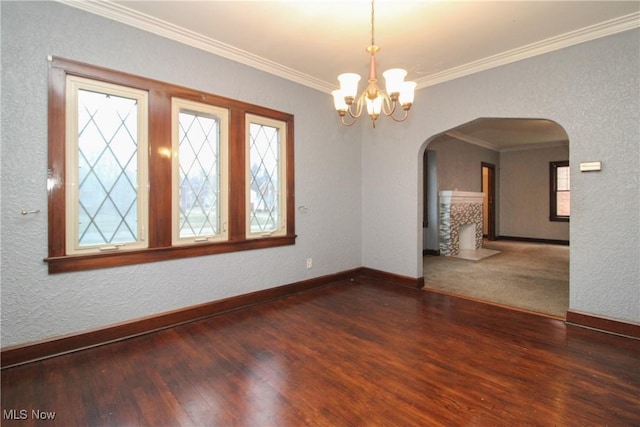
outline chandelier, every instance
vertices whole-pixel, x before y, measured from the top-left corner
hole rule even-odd
[[[357,96],[358,86],[361,76],[354,73],[344,73],[339,75],[340,88],[332,92],[335,108],[339,115],[342,123],[347,126],[351,126],[361,115],[365,106],[375,128],[376,121],[381,113],[400,123],[407,119],[409,110],[414,100],[415,82],[405,82],[406,71],[398,68],[390,69],[383,73],[386,85],[386,92],[377,87],[377,76],[375,54],[381,49],[375,44],[374,37],[374,0],[371,1],[371,44],[365,49],[370,55],[368,86],[361,94]],[[398,103],[404,112],[403,116],[397,118],[395,114],[398,109]],[[348,122],[344,119],[348,114],[352,120]]]

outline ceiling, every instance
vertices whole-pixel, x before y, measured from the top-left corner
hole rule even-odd
[[[479,118],[438,135],[432,142],[443,142],[453,139],[473,144],[496,151],[509,151],[530,149],[534,148],[568,146],[569,142],[567,133],[561,126],[551,120],[541,119],[495,118]]]
[[[369,57],[365,50],[371,40],[371,2],[367,0],[197,1],[97,1],[59,0],[64,3],[199,48],[327,93],[338,87],[336,76],[344,72],[356,72],[366,78]],[[382,49],[376,56],[379,71],[399,67],[408,70],[407,79],[418,82],[418,89],[558,49],[640,26],[640,1],[467,1],[377,0],[375,4],[375,42]],[[475,124],[469,140],[484,141],[491,136],[481,121]],[[502,123],[493,121],[490,130],[503,125],[518,139],[514,126],[525,122]],[[522,131],[523,144],[529,144],[528,131]],[[503,144],[494,141],[493,146],[500,148]]]

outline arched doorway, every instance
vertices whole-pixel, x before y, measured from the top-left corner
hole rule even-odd
[[[552,121],[543,119],[479,118],[432,137],[423,144],[423,236],[424,274],[425,288],[437,291],[563,318],[568,308],[569,284],[569,222],[556,222],[551,219],[550,207],[557,182],[552,182],[551,164],[569,159],[569,143],[567,134],[561,126]],[[494,225],[491,233],[483,226],[485,237],[481,250],[487,253],[473,252],[471,258],[442,256],[442,225],[447,219],[440,218],[441,212],[438,196],[443,191],[481,194],[493,190]],[[486,188],[485,174],[487,166],[492,168],[495,184],[494,189]],[[490,250],[495,257],[484,257]],[[486,237],[495,237],[495,242]]]

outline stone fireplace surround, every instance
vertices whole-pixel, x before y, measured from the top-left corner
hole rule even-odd
[[[466,248],[473,247],[476,251],[482,247],[483,239],[483,203],[484,197],[483,193],[474,192],[452,191],[439,191],[439,217],[440,221],[439,232],[439,247],[441,255],[450,256],[459,255],[461,247]],[[475,234],[475,242],[460,242],[460,227],[469,224],[475,225],[475,233],[471,235],[472,239]]]

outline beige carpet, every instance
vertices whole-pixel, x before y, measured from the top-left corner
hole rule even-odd
[[[447,293],[545,314],[556,317],[565,318],[569,303],[569,246],[505,241],[484,242],[484,249],[500,252],[476,261],[452,257],[438,256],[424,256],[424,270],[425,288]]]

